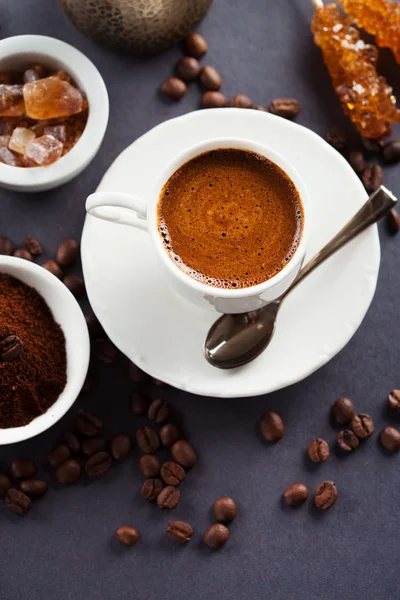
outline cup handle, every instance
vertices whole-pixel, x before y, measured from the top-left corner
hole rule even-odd
[[[148,230],[147,217],[147,204],[144,200],[137,196],[125,193],[97,192],[89,196],[86,201],[86,211],[90,215],[103,220],[119,224],[123,224],[139,228],[146,231]],[[128,209],[130,212],[121,210],[119,209]]]

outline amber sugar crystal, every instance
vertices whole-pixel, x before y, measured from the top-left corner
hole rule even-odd
[[[0,84],[0,117],[9,117],[20,116],[24,114],[25,109],[23,95],[23,85],[16,85]]]
[[[83,97],[80,91],[68,82],[63,80],[56,76],[49,77],[28,83],[23,86],[23,94],[25,102],[25,107],[26,115],[32,119],[44,120],[73,115],[82,111],[83,105]]]

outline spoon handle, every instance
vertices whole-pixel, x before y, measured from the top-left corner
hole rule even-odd
[[[287,291],[278,300],[282,300],[295,286],[318,266],[346,244],[371,225],[375,223],[397,203],[397,198],[388,190],[384,186],[380,186],[380,188],[371,195],[368,200],[349,222],[341,229],[335,237],[326,244],[303,268]]]

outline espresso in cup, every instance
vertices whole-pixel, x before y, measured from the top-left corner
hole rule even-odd
[[[218,149],[203,153],[187,162],[172,175],[162,189],[157,207],[158,229],[165,249],[169,256],[183,272],[199,282],[219,288],[232,289],[246,288],[265,282],[280,272],[290,260],[298,247],[304,223],[304,211],[299,194],[293,182],[281,168],[260,154],[242,149]]]

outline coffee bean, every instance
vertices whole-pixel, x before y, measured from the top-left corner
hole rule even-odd
[[[117,529],[115,534],[115,538],[121,543],[127,546],[132,546],[136,544],[140,536],[140,535],[137,529],[127,526],[122,526]]]
[[[89,313],[85,315],[85,318],[89,333],[92,337],[100,336],[104,335],[104,331],[103,328],[94,313]]]
[[[22,482],[21,481],[20,490],[29,497],[34,499],[43,497],[46,494],[48,487],[47,483],[45,481],[37,479],[29,479]]]
[[[114,460],[121,461],[126,459],[130,455],[132,444],[130,439],[127,435],[122,434],[115,436],[112,440],[110,444],[110,451],[112,456]]]
[[[283,499],[285,503],[289,506],[293,507],[298,506],[302,504],[307,500],[309,492],[307,486],[301,483],[295,483],[286,488],[283,494]]]
[[[163,482],[158,478],[149,478],[144,481],[141,490],[142,495],[145,500],[150,501],[156,500],[158,496],[163,488]]]
[[[313,462],[317,463],[321,463],[325,462],[328,458],[330,453],[328,443],[322,438],[317,438],[310,441],[307,452],[309,457]]]
[[[384,160],[388,163],[395,163],[400,161],[400,140],[393,140],[384,144],[382,148],[382,153]]]
[[[160,461],[155,455],[151,454],[145,454],[140,457],[139,462],[139,468],[142,474],[147,478],[151,478],[155,477],[159,474],[160,470]]]
[[[201,69],[200,65],[197,59],[193,57],[189,56],[184,56],[177,62],[176,67],[176,72],[179,78],[187,82],[193,81],[197,79],[200,73]]]
[[[208,51],[208,45],[205,39],[200,34],[196,33],[191,33],[184,41],[185,48],[188,54],[198,58],[200,57]]]
[[[216,91],[220,89],[222,85],[222,79],[219,73],[214,67],[207,65],[202,68],[200,75],[200,80],[205,89],[210,90]]]
[[[350,164],[355,172],[359,174],[363,172],[366,166],[365,159],[363,152],[359,150],[353,150],[349,152],[348,160],[349,164]]]
[[[48,260],[41,266],[47,270],[59,279],[62,280],[64,276],[63,272],[56,262],[52,260]]]
[[[227,523],[232,522],[236,518],[237,514],[237,509],[235,501],[230,497],[222,497],[214,501],[213,506],[213,513],[216,520],[220,522]]]
[[[148,380],[149,380],[149,376],[143,371],[133,363],[131,362],[129,365],[129,376],[131,380],[137,383],[142,383]]]
[[[393,427],[389,426],[383,429],[380,433],[379,440],[383,447],[390,452],[397,452],[400,448],[400,431]]]
[[[176,487],[171,486],[167,486],[161,490],[157,497],[157,504],[159,508],[164,509],[172,509],[176,507],[179,501],[180,497],[180,491],[175,488]]]
[[[161,93],[167,97],[172,100],[177,101],[181,100],[186,93],[187,87],[185,83],[180,79],[176,77],[167,77],[161,85],[160,88]]]
[[[117,355],[117,349],[108,338],[98,338],[93,341],[92,346],[94,356],[99,360],[105,364],[110,364],[116,359]]]
[[[12,241],[5,237],[0,237],[0,255],[6,255],[11,256],[13,253],[14,249],[14,245]]]
[[[69,485],[75,483],[80,478],[81,474],[81,466],[76,460],[72,459],[68,459],[57,468],[56,473],[56,477],[59,483]]]
[[[24,244],[26,248],[30,253],[30,254],[34,256],[38,256],[42,254],[43,252],[41,247],[38,241],[35,239],[31,237],[26,237],[24,241]]]
[[[11,361],[17,359],[20,355],[23,347],[23,343],[19,337],[15,335],[9,335],[0,339],[0,362],[4,362]]]
[[[383,140],[375,139],[369,139],[361,136],[361,140],[364,147],[367,151],[373,153],[377,153],[381,152],[384,143]]]
[[[219,108],[226,107],[228,102],[226,96],[220,92],[214,91],[206,91],[202,96],[201,104],[203,108]]]
[[[394,207],[390,209],[391,210],[387,213],[388,223],[390,231],[393,235],[398,233],[400,230],[400,216],[396,209]]]
[[[171,448],[171,454],[173,459],[182,466],[186,468],[189,468],[195,465],[197,461],[197,456],[193,446],[184,440],[179,440],[173,444]]]
[[[300,110],[300,106],[298,100],[294,98],[275,98],[269,105],[269,112],[278,116],[288,119],[293,119],[299,114]]]
[[[237,94],[230,100],[229,104],[231,107],[244,108],[249,109],[253,107],[253,102],[250,97],[244,94]]]
[[[156,452],[158,449],[160,444],[158,435],[154,430],[147,426],[137,430],[136,435],[136,439],[138,444],[140,448],[144,453],[149,454]]]
[[[383,183],[383,172],[381,167],[377,164],[371,164],[366,166],[361,176],[362,181],[367,191],[370,192],[376,191]]]
[[[367,414],[359,414],[352,419],[351,426],[354,432],[358,438],[362,439],[366,439],[372,436],[374,432],[374,424],[372,418]]]
[[[131,408],[133,413],[140,416],[147,414],[150,403],[150,398],[145,394],[141,392],[133,392],[131,399]]]
[[[79,245],[75,240],[71,239],[65,239],[59,246],[56,253],[56,261],[60,267],[64,268],[68,268],[72,266],[76,261],[78,257],[79,253]]]
[[[95,436],[99,434],[103,426],[102,422],[99,418],[92,414],[82,410],[78,414],[75,421],[75,428],[81,433],[89,437]]]
[[[180,433],[179,428],[174,423],[168,423],[161,427],[160,432],[159,430],[159,435],[161,442],[164,446],[169,447],[173,445],[178,439],[179,441]]]
[[[25,248],[16,248],[13,254],[14,258],[15,257],[30,261],[33,261],[33,257],[31,253]]]
[[[107,453],[109,452],[101,451],[93,455],[86,461],[85,466],[85,470],[87,474],[91,477],[98,477],[103,475],[108,472],[111,467],[112,461],[111,456]]]
[[[193,535],[194,531],[190,524],[186,522],[176,520],[169,523],[167,527],[167,533],[170,538],[175,542],[183,544],[188,543],[191,539]]]
[[[48,456],[48,461],[50,465],[54,468],[58,467],[62,463],[70,457],[71,453],[70,448],[64,443],[60,444],[51,451]]]
[[[163,388],[167,388],[169,387],[168,384],[160,380],[155,378],[151,378],[151,380],[152,384],[158,387]]]
[[[282,420],[280,416],[275,412],[269,411],[264,414],[261,418],[259,423],[260,431],[265,440],[272,443],[279,441],[283,437],[284,433],[284,425]]]
[[[351,430],[348,429],[341,431],[337,434],[337,442],[340,448],[346,452],[350,452],[355,449],[359,446],[359,441],[357,436]]]
[[[85,394],[87,394],[91,392],[93,388],[94,379],[92,374],[88,372],[85,379],[81,392]]]
[[[171,485],[175,486],[182,482],[185,478],[186,474],[183,468],[177,463],[172,461],[168,461],[163,464],[160,471],[162,479],[164,480],[167,485]]]
[[[333,405],[332,410],[332,417],[335,423],[339,425],[345,425],[349,423],[353,418],[355,413],[354,406],[351,400],[345,397],[341,397],[336,400]]]
[[[394,389],[389,393],[388,397],[388,401],[389,407],[396,411],[400,412],[400,390],[396,389]]]
[[[347,148],[349,139],[348,138],[348,133],[345,131],[335,127],[333,127],[326,133],[326,139],[328,143],[332,145],[335,149],[340,150]]]
[[[216,550],[220,549],[228,540],[230,536],[230,533],[228,528],[222,524],[216,523],[211,526],[205,533],[202,542],[206,545],[211,549]]]
[[[105,439],[99,436],[95,436],[83,440],[81,445],[82,451],[85,455],[90,456],[105,449],[106,445]]]
[[[264,112],[268,112],[267,108],[264,106],[260,105],[256,105],[254,108],[257,110]]]
[[[11,481],[9,477],[5,474],[4,473],[0,473],[0,497],[4,497],[9,489],[11,488]]]
[[[13,512],[19,515],[23,515],[27,513],[31,508],[31,501],[29,497],[21,491],[15,488],[10,488],[6,495],[6,503],[8,508]]]
[[[72,432],[66,432],[61,438],[63,442],[67,445],[72,452],[77,453],[80,449],[80,443],[76,435]]]
[[[77,297],[84,295],[85,291],[85,285],[83,280],[81,276],[75,275],[68,275],[64,277],[63,282],[65,285],[74,296]]]
[[[37,471],[35,464],[32,459],[23,458],[15,460],[12,464],[11,468],[13,476],[18,479],[27,479],[32,478],[36,475]]]
[[[148,416],[149,420],[156,422],[158,424],[162,423],[167,419],[169,411],[168,403],[161,399],[155,399],[150,405],[148,411]]]
[[[325,481],[319,484],[316,490],[314,501],[316,507],[322,510],[327,510],[336,502],[338,494],[337,489],[333,481]]]

